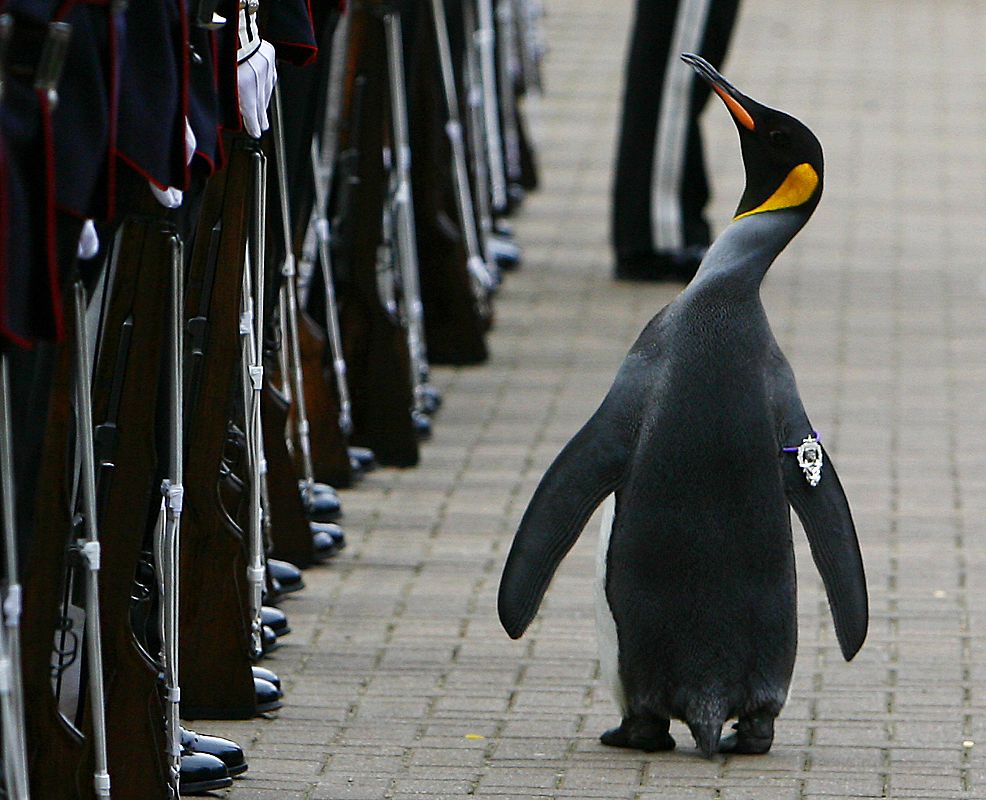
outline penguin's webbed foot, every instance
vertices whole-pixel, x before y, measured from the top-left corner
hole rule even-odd
[[[765,754],[770,750],[774,735],[774,717],[742,717],[732,727],[735,732],[721,738],[718,752],[726,754],[749,755],[760,755]]]
[[[608,746],[640,750],[646,752],[670,751],[674,749],[676,745],[674,738],[669,734],[670,719],[647,721],[624,718],[620,726],[606,731],[600,737],[601,743]]]

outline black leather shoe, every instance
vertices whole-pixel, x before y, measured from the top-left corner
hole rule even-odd
[[[227,788],[232,785],[232,779],[223,761],[216,757],[207,753],[189,752],[183,751],[180,757],[179,788],[179,794],[183,796],[196,795],[215,790]]]
[[[311,523],[313,534],[318,533],[327,535],[337,550],[345,549],[346,544],[346,540],[344,531],[338,524],[332,523]]]
[[[262,625],[261,636],[261,645],[262,651],[261,655],[265,655],[277,649],[281,645],[276,634],[268,625]]]
[[[412,411],[411,414],[412,425],[419,440],[426,440],[430,438],[432,433],[430,418],[426,414],[416,411]]]
[[[377,466],[374,453],[371,449],[364,447],[348,446],[348,454],[351,460],[356,460],[364,471],[368,472],[374,470]]]
[[[284,636],[292,632],[286,615],[278,609],[271,606],[262,606],[261,611],[261,620],[263,625],[270,628],[277,637]]]
[[[518,183],[510,183],[507,188],[508,208],[512,211],[522,205],[526,197],[526,189]]]
[[[183,751],[198,753],[204,753],[218,758],[226,767],[229,777],[233,777],[244,773],[248,768],[243,749],[237,743],[225,738],[201,734],[182,727],[180,731],[180,743]]]
[[[301,571],[295,566],[287,562],[275,559],[268,559],[266,565],[271,577],[277,584],[277,588],[280,594],[286,594],[304,589],[304,583]]]
[[[252,666],[253,677],[265,680],[273,685],[279,690],[281,689],[281,682],[279,676],[271,670],[257,665]]]
[[[672,268],[677,279],[683,282],[688,282],[694,277],[704,257],[708,250],[708,246],[696,245],[691,245],[674,252],[672,259]]]
[[[514,238],[515,234],[513,226],[508,222],[501,218],[493,220],[493,231],[496,235],[510,239]]]
[[[349,458],[350,476],[350,481],[348,485],[350,487],[354,486],[363,480],[364,474],[364,470],[358,461],[352,458]]]
[[[695,274],[707,250],[707,246],[693,245],[676,250],[622,255],[618,257],[614,275],[617,280],[640,281],[663,281],[688,282]]]
[[[497,265],[502,270],[508,271],[516,269],[519,265],[521,260],[521,248],[509,239],[495,235],[491,235],[488,240],[489,250]]]
[[[323,494],[338,499],[339,495],[335,487],[325,483],[313,481],[312,488],[313,493],[318,494]]]
[[[442,401],[442,397],[439,391],[435,387],[428,383],[424,383],[420,388],[421,396],[422,409],[427,415],[432,415],[441,407]]]
[[[264,713],[278,709],[284,705],[281,701],[283,693],[280,689],[262,678],[254,677],[255,690],[256,694],[256,713]]]
[[[313,523],[310,523],[312,533],[313,553],[313,558],[316,562],[320,563],[324,562],[338,554],[339,550],[331,536],[328,532],[322,529],[331,523]]]
[[[311,521],[320,522],[331,522],[340,518],[342,514],[342,508],[341,501],[335,489],[325,484],[314,483],[312,492],[306,497],[304,493],[304,484],[299,486],[303,494],[306,514]]]

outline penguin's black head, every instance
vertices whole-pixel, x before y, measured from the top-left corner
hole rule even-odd
[[[788,208],[803,209],[806,220],[820,200],[823,175],[823,156],[821,146],[814,134],[800,121],[784,113],[765,106],[743,95],[702,57],[684,53],[681,58],[698,72],[721,98],[732,116],[739,132],[746,175],[746,186],[734,218]]]

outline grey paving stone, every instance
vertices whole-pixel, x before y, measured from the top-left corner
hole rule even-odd
[[[794,366],[809,413],[825,440],[854,509],[870,583],[871,627],[867,645],[850,665],[841,661],[824,594],[799,525],[794,526],[799,578],[800,646],[790,701],[778,721],[774,750],[764,758],[703,760],[677,722],[678,752],[648,755],[605,749],[596,738],[620,716],[597,674],[591,589],[596,519],[569,554],[525,639],[511,643],[495,620],[495,591],[511,535],[544,469],[602,398],[627,348],[646,321],[679,290],[674,284],[614,284],[608,242],[609,188],[624,50],[632,3],[548,0],[546,93],[531,124],[539,139],[543,184],[512,221],[526,256],[522,270],[509,275],[499,295],[489,363],[480,368],[432,370],[445,399],[416,470],[377,470],[344,497],[349,548],[329,566],[306,571],[307,591],[283,602],[295,631],[270,661],[287,688],[286,706],[263,720],[198,724],[197,730],[232,737],[246,746],[252,767],[226,796],[236,799],[377,800],[405,797],[616,798],[623,800],[797,800],[882,797],[963,800],[986,797],[986,473],[986,313],[986,238],[984,56],[986,13],[966,0],[903,4],[896,0],[743,1],[725,74],[750,95],[800,116],[816,131],[826,151],[826,190],[815,217],[772,268],[761,293],[776,335]],[[715,194],[709,215],[718,230],[729,220],[743,181],[735,131],[713,101],[703,124]]]

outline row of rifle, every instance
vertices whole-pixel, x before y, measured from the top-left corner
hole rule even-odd
[[[540,90],[541,12],[535,0],[352,0],[303,8],[313,37],[306,64],[281,61],[268,89],[270,130],[258,138],[227,123],[204,158],[201,126],[184,122],[194,139],[181,191],[122,154],[111,171],[114,212],[92,223],[32,200],[30,140],[49,146],[56,103],[76,103],[58,76],[81,11],[40,20],[22,11],[41,5],[8,0],[0,24],[0,62],[5,68],[0,116],[8,157],[0,162],[0,336],[0,505],[3,527],[3,624],[0,628],[0,737],[2,741],[2,795],[11,798],[153,800],[223,789],[248,767],[238,744],[183,728],[182,720],[252,718],[284,703],[279,678],[257,662],[291,630],[276,601],[303,586],[302,569],[328,561],[345,545],[338,489],[351,486],[374,465],[413,467],[441,399],[429,382],[429,365],[483,363],[500,273],[520,261],[505,219],[538,181],[523,108]],[[132,58],[159,20],[177,30],[176,73],[204,64],[222,105],[224,37],[233,40],[241,115],[252,90],[244,83],[245,45],[276,34],[270,3],[200,0],[92,3],[92,14],[109,21],[110,44],[127,35]],[[49,299],[51,335],[19,336],[9,297]],[[110,93],[101,113],[121,116],[113,137],[123,141],[126,103]],[[105,60],[111,86],[127,70],[127,54]],[[43,121],[21,140],[15,122],[33,113]],[[148,67],[150,97],[164,67]],[[195,107],[194,90],[174,108]]]

